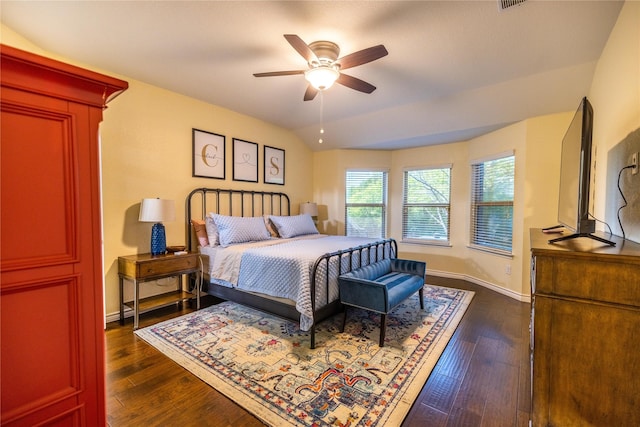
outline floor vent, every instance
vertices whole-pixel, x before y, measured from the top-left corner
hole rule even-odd
[[[498,0],[498,7],[500,11],[505,10],[511,7],[519,5],[527,0]]]

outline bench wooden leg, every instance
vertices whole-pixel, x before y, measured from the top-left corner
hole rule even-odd
[[[381,314],[380,331],[380,335],[379,346],[382,347],[384,346],[385,335],[386,329],[386,314]]]
[[[422,288],[420,288],[419,293],[420,307],[423,311],[424,309],[424,289]]]
[[[346,324],[347,314],[347,310],[346,305],[343,309],[343,315],[342,319],[341,332],[344,332]]]

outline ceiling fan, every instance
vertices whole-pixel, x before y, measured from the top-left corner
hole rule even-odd
[[[309,84],[304,95],[304,101],[313,100],[318,92],[329,88],[335,82],[355,90],[366,93],[372,93],[376,87],[358,78],[344,74],[340,71],[371,62],[387,55],[389,51],[382,45],[378,45],[352,53],[338,59],[340,50],[338,45],[329,41],[318,41],[307,44],[298,36],[293,34],[284,34],[285,38],[298,53],[307,61],[309,68],[305,70],[282,71],[259,73],[255,73],[254,77],[265,77],[304,74]]]

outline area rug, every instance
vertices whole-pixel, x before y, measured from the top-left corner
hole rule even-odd
[[[296,323],[230,302],[226,302],[136,331],[138,336],[269,425],[274,426],[394,426],[400,425],[423,386],[472,299],[474,292],[425,285],[425,310],[420,310],[417,293],[388,315],[385,347],[378,347],[380,315],[353,308],[349,308],[345,333],[339,333],[342,319],[340,314],[319,323],[316,334],[316,349],[309,349],[309,334],[299,329]]]

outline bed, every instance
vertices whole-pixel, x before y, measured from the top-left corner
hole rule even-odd
[[[337,277],[351,270],[385,258],[396,258],[397,244],[394,239],[377,239],[323,235],[318,232],[310,217],[303,215],[290,215],[290,198],[284,193],[276,192],[207,188],[195,188],[186,198],[186,240],[188,249],[204,254],[204,283],[202,291],[221,299],[232,301],[299,322],[302,330],[309,331],[311,348],[315,348],[315,324],[342,310],[339,299]]]

